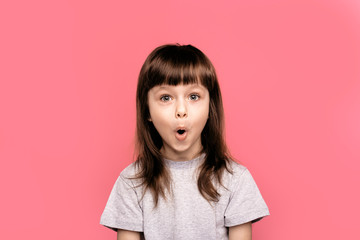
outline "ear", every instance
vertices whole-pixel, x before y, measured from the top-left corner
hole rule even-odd
[[[149,116],[148,121],[151,122],[152,122],[152,120]]]

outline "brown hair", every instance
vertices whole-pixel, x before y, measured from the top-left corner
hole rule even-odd
[[[148,94],[149,90],[155,86],[164,84],[173,85],[183,84],[200,83],[208,89],[210,98],[209,117],[201,135],[201,141],[205,155],[204,163],[199,167],[198,188],[203,197],[209,201],[217,201],[220,195],[217,190],[214,184],[218,183],[221,184],[221,179],[224,169],[230,172],[227,164],[230,157],[223,137],[224,121],[224,115],[221,94],[215,70],[209,59],[198,49],[190,45],[163,45],[152,51],[145,61],[141,69],[138,80],[136,99],[136,105],[137,121],[136,128],[137,146],[138,155],[135,163],[139,170],[137,177],[141,179],[145,190],[150,190],[154,198],[155,206],[157,205],[159,196],[166,197],[166,191],[170,192],[171,178],[160,153],[163,142],[153,123],[149,121]]]

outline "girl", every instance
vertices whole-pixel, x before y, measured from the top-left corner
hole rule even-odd
[[[136,98],[137,120],[137,160],[121,172],[113,188],[101,218],[101,224],[117,231],[118,239],[136,240],[191,239],[217,240],[222,239],[251,239],[251,224],[270,213],[249,171],[243,166],[231,160],[223,136],[223,110],[221,94],[215,70],[209,59],[198,49],[190,45],[165,45],[157,48],[148,56],[141,69],[138,81]]]

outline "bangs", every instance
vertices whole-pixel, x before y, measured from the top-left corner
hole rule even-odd
[[[182,84],[186,85],[189,84],[200,84],[206,87],[210,91],[213,87],[214,80],[217,78],[213,67],[211,63],[204,54],[197,49],[191,46],[175,46],[161,49],[158,49],[157,55],[149,59],[150,60],[147,73],[147,84],[146,88],[149,89],[159,85],[172,85],[174,86]]]

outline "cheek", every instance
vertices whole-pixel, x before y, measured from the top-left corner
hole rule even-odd
[[[167,109],[153,108],[149,108],[149,113],[152,120],[153,121],[160,121],[162,122],[169,118],[169,113]]]
[[[166,111],[160,109],[152,108],[154,109],[149,109],[150,115],[151,120],[153,124],[156,129],[160,134],[164,132],[167,128],[169,125],[169,118],[166,112]]]
[[[196,110],[197,121],[199,126],[200,127],[204,127],[208,119],[209,113],[209,108],[207,107],[199,109]]]
[[[203,119],[203,124],[205,127],[206,122],[208,121],[209,115],[209,108],[208,110],[204,112]]]
[[[151,119],[153,121],[157,119],[159,115],[159,109],[154,106],[154,104],[155,103],[149,102],[148,106],[149,106],[148,108],[149,116]]]

